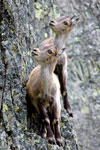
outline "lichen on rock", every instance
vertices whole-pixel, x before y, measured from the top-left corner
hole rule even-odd
[[[30,50],[46,37],[50,35],[50,30],[46,26],[51,17],[56,16],[56,4],[53,5],[53,1],[36,1],[31,0],[25,1],[21,1],[3,0],[0,4],[2,9],[0,9],[0,15],[1,13],[0,22],[0,79],[0,99],[1,97],[0,104],[0,149],[6,149],[13,150],[11,149],[20,150],[33,150],[37,149],[46,150],[52,149],[57,150],[77,150],[77,145],[74,137],[72,132],[72,128],[68,120],[68,118],[63,108],[62,114],[61,129],[64,147],[60,147],[57,145],[50,145],[47,140],[41,138],[39,128],[35,127],[40,125],[33,123],[35,117],[32,117],[30,130],[28,127],[28,120],[27,116],[29,115],[27,110],[26,95],[26,89],[25,84],[31,71],[36,64],[32,59],[30,55]],[[53,12],[52,14],[52,10],[54,10]],[[35,129],[36,128],[36,132]]]

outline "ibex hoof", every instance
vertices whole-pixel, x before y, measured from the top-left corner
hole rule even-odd
[[[42,132],[41,137],[45,139],[47,137],[47,133],[43,133]]]
[[[56,144],[55,138],[53,137],[49,137],[48,140],[49,143],[52,144]]]
[[[73,114],[71,109],[67,109],[67,114],[68,112],[69,117],[73,117]]]
[[[62,140],[60,139],[56,139],[57,145],[61,147],[62,146],[63,146]]]

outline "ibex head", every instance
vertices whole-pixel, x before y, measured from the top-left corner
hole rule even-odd
[[[60,17],[54,20],[51,20],[49,24],[51,29],[57,34],[65,34],[67,31],[67,33],[70,32],[77,23],[79,19],[79,16],[76,17],[76,16],[71,17],[71,18],[67,16],[63,16],[61,17]]]
[[[62,52],[63,53],[65,49],[62,49],[58,51],[58,49],[57,49],[51,44],[52,45],[41,47],[40,49],[38,48],[34,48],[32,51],[32,55],[33,59],[34,59],[40,64],[47,64],[52,63],[56,61],[58,60],[56,59],[58,59],[61,54],[62,56]]]

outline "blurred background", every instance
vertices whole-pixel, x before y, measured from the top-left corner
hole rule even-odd
[[[66,44],[68,57],[68,83],[67,88],[68,86],[69,99],[73,110],[74,116],[72,120],[73,124],[73,129],[74,127],[77,137],[77,141],[81,150],[99,150],[100,148],[100,1],[98,0],[84,0],[86,1],[80,0],[57,0],[57,5],[59,6],[58,11],[59,11],[61,15],[70,15],[68,16],[76,15],[80,15],[80,21],[77,26],[72,33],[68,40]]]
[[[56,18],[63,15],[73,16],[74,15],[80,15],[80,21],[76,27],[72,32],[66,43],[66,49],[68,57],[68,84],[67,84],[69,96],[69,100],[71,104],[74,116],[74,118],[70,120],[72,122],[74,130],[76,133],[77,137],[77,141],[81,150],[95,150],[93,149],[99,150],[100,148],[100,1],[98,0],[84,0],[86,1],[80,0],[58,0],[54,3],[53,7],[56,8],[52,10],[52,13],[50,19],[52,18]],[[49,28],[45,28],[45,32],[46,32],[45,36],[49,37],[50,36],[54,36],[52,32],[48,32]],[[36,38],[39,40],[39,39],[36,34]],[[47,14],[51,13],[51,9],[49,13]]]

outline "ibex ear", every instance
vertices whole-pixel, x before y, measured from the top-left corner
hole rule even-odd
[[[80,18],[80,16],[74,16],[72,17],[71,18],[73,26],[74,25],[76,25]]]
[[[58,51],[57,57],[60,57],[62,54],[66,49],[65,47],[59,50]]]

